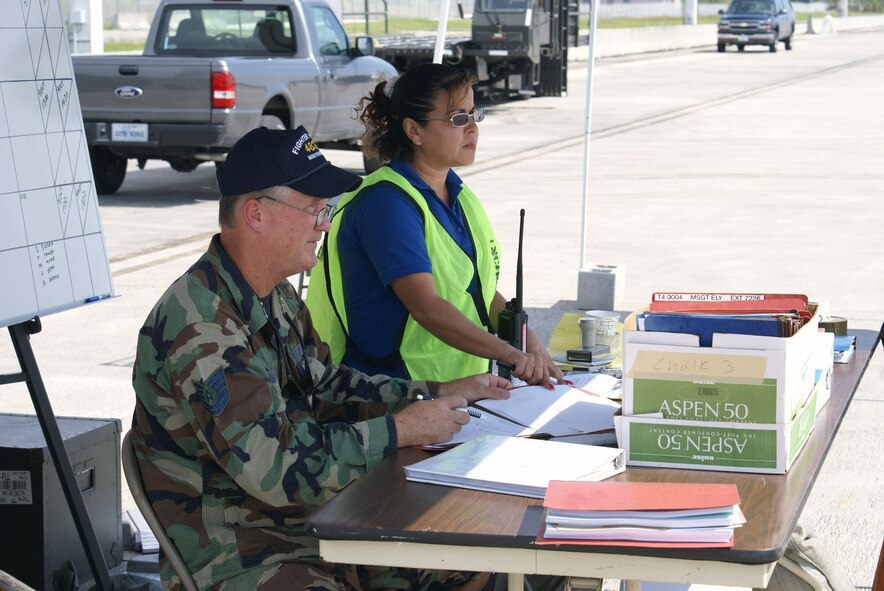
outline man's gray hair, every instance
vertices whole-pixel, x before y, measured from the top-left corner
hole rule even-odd
[[[268,188],[252,192],[229,196],[222,196],[219,202],[219,225],[223,228],[232,228],[235,223],[235,212],[237,205],[250,198],[256,199],[262,196],[267,196],[279,200],[283,199],[288,193],[289,188],[285,186],[273,186]]]

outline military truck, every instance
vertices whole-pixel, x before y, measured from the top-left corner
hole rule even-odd
[[[480,81],[476,90],[478,96],[495,97],[561,96],[567,93],[567,47],[576,45],[578,8],[576,0],[476,0],[472,17],[471,36],[446,37],[442,62],[466,68],[476,73]],[[435,46],[435,36],[414,37],[394,36],[380,36],[376,38],[375,55],[387,60],[401,72],[415,65],[432,62]]]

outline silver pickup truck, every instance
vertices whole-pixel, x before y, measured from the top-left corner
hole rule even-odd
[[[165,159],[176,171],[191,171],[204,161],[222,161],[232,144],[249,130],[261,125],[276,129],[305,126],[320,145],[356,148],[362,129],[353,107],[379,80],[397,73],[389,63],[373,56],[373,43],[370,37],[357,37],[352,48],[344,30],[331,8],[321,0],[277,0],[271,3],[254,0],[163,0],[159,3],[142,55],[75,55],[73,62],[97,192],[103,194],[115,193],[124,180],[128,158],[136,159],[141,167],[149,159]],[[365,159],[366,168],[373,169],[373,160]]]

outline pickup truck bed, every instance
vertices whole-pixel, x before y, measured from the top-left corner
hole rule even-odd
[[[374,56],[371,38],[359,37],[353,47],[333,12],[323,0],[289,0],[271,5],[255,0],[219,3],[212,0],[161,0],[142,55],[74,56],[73,61],[97,191],[101,194],[114,193],[123,183],[128,159],[137,159],[142,166],[147,159],[163,159],[177,171],[190,171],[203,162],[222,161],[230,147],[249,130],[262,125],[273,128],[306,127],[318,143],[359,149],[358,141],[364,129],[353,116],[355,104],[379,81],[396,73],[393,66]]]

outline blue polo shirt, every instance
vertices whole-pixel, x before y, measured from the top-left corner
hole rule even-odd
[[[396,377],[408,377],[403,362],[398,356],[398,346],[409,314],[390,286],[394,280],[417,273],[432,273],[432,264],[427,251],[421,213],[410,197],[394,186],[382,183],[365,189],[360,197],[346,206],[346,210],[341,212],[341,226],[338,236],[338,246],[349,333],[359,351],[349,346],[341,363],[369,374],[384,374]],[[475,256],[474,246],[464,221],[464,214],[458,198],[463,182],[453,170],[449,170],[446,183],[451,205],[446,205],[406,161],[394,160],[388,165],[419,191],[435,217],[470,258]],[[379,360],[387,358],[387,363],[371,362],[362,352]],[[469,292],[475,292],[477,284],[475,274]]]

